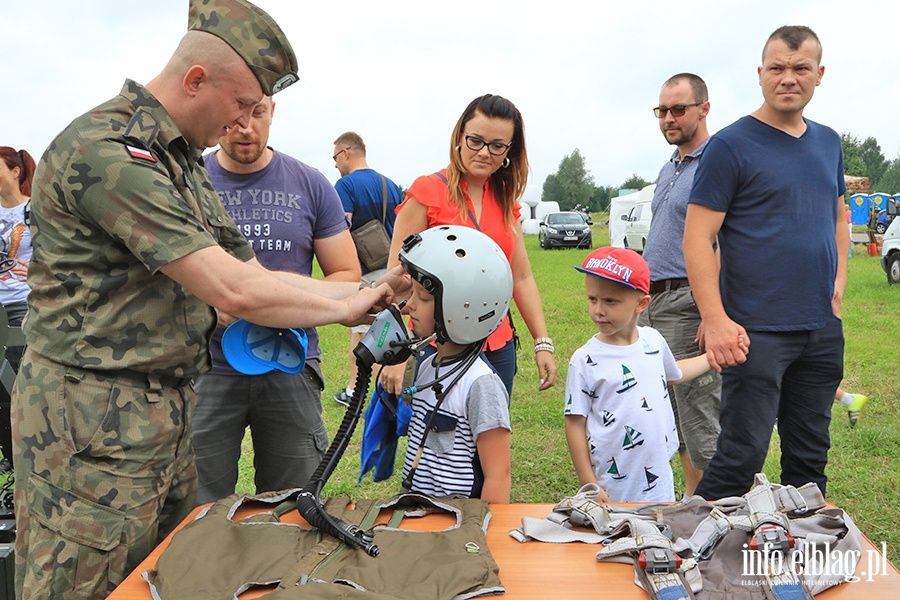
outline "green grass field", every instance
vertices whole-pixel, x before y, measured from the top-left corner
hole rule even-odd
[[[900,390],[897,373],[897,307],[900,300],[900,286],[890,288],[877,258],[867,256],[863,245],[856,245],[849,269],[850,275],[843,310],[846,344],[844,389],[867,394],[871,398],[854,430],[849,427],[845,409],[836,402],[831,430],[828,500],[845,509],[877,547],[886,541],[889,559],[897,564],[900,535],[896,524],[900,519]],[[550,334],[554,338],[559,375],[556,388],[539,393],[531,343],[526,331],[519,355],[519,368],[511,404],[512,434],[512,502],[555,502],[579,488],[566,446],[562,410],[567,365],[570,355],[595,332],[586,314],[582,276],[573,269],[588,253],[583,250],[541,250],[535,236],[526,236],[526,245],[541,294]],[[333,391],[346,384],[349,362],[347,330],[339,325],[320,328],[326,389],[323,393],[324,416],[330,434],[336,431],[345,409],[332,400]],[[324,491],[325,496],[348,494],[353,498],[390,496],[399,490],[399,472],[405,447],[401,439],[394,477],[385,482],[373,483],[370,475],[357,487],[362,424]],[[241,462],[239,492],[252,492],[252,452],[247,438]],[[774,433],[765,471],[771,481],[779,481],[778,433]],[[594,247],[609,241],[604,215],[594,215]],[[683,490],[678,459],[673,460],[678,496]]]

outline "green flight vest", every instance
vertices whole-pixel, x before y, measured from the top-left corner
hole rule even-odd
[[[157,562],[156,569],[142,573],[157,600],[217,600],[233,597],[256,586],[277,585],[276,589],[264,597],[272,600],[350,598],[370,600],[469,598],[505,592],[498,575],[499,568],[487,548],[486,531],[490,516],[488,502],[457,496],[434,498],[414,493],[401,494],[387,501],[361,500],[348,510],[349,498],[331,498],[325,503],[328,513],[372,532],[381,554],[374,558],[310,527],[279,521],[279,513],[292,509],[298,488],[254,496],[232,495],[214,504],[176,534]],[[433,513],[445,513],[456,517],[455,525],[440,531],[415,531],[398,528],[401,518],[419,517]],[[242,505],[262,503],[259,512],[236,522],[234,515]],[[382,508],[394,511],[390,522],[374,524]]]

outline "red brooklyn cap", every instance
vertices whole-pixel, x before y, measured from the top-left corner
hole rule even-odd
[[[649,295],[650,279],[649,267],[643,258],[633,250],[606,246],[596,249],[587,256],[581,267],[575,266],[576,269],[582,272],[602,277],[611,281],[622,284]]]

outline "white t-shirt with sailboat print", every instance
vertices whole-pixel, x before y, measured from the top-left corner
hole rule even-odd
[[[605,489],[613,502],[658,502],[675,500],[673,475],[669,462],[680,446],[666,381],[680,379],[682,375],[670,350],[661,334],[649,327],[638,327],[639,337],[636,343],[626,346],[609,345],[593,337],[573,354],[568,367],[565,414],[587,416],[587,431],[592,465],[599,484]]]

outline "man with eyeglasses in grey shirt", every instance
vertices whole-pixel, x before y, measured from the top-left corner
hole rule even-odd
[[[677,149],[660,171],[651,206],[653,215],[643,255],[651,270],[650,307],[641,315],[640,324],[652,326],[663,335],[677,360],[703,354],[695,338],[701,319],[688,283],[682,245],[687,206],[697,165],[709,137],[706,118],[710,108],[706,83],[699,77],[689,73],[680,73],[669,78],[661,87],[659,105],[653,110],[665,139]],[[721,375],[713,370],[689,382],[669,387],[681,444],[679,453],[685,480],[685,496],[692,495],[715,450],[719,429]]]

